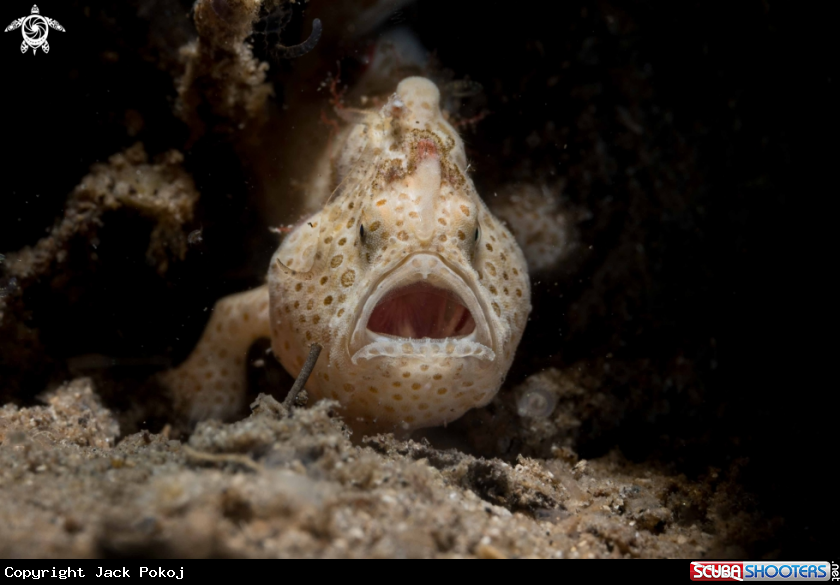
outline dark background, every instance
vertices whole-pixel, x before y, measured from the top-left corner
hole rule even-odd
[[[583,251],[566,267],[534,280],[534,316],[510,379],[514,384],[538,367],[616,363],[602,379],[613,398],[611,411],[587,420],[575,443],[582,457],[596,457],[616,446],[633,460],[656,460],[690,476],[742,460],[741,480],[768,516],[785,518],[774,539],[747,552],[813,560],[836,555],[833,407],[836,382],[821,373],[833,360],[833,313],[824,299],[833,265],[820,259],[835,249],[827,204],[837,195],[836,182],[824,180],[836,153],[835,44],[828,14],[798,4],[775,2],[580,2],[546,3],[420,1],[394,14],[383,26],[409,26],[452,78],[479,81],[488,115],[466,139],[481,193],[507,181],[565,181],[564,205],[588,212],[576,227]],[[149,154],[185,147],[189,131],[173,114],[176,51],[192,34],[189,2],[72,3],[38,4],[42,14],[57,19],[68,32],[50,31],[51,53],[20,54],[20,31],[0,35],[0,62],[3,68],[3,182],[0,215],[0,252],[8,253],[36,242],[62,213],[64,200],[92,165],[142,139]],[[78,242],[59,278],[44,279],[23,291],[24,320],[39,333],[39,351],[32,363],[0,364],[0,379],[17,389],[11,399],[26,402],[66,373],[64,359],[91,352],[117,357],[183,359],[200,333],[208,307],[220,296],[257,284],[274,243],[265,229],[244,172],[231,147],[211,135],[188,148],[185,162],[203,196],[193,228],[204,228],[204,242],[162,278],[144,259],[150,222],[125,212],[99,230],[95,259],[88,241]],[[354,52],[336,40],[325,12],[324,40],[306,66],[326,71],[343,58],[346,84],[358,76]],[[296,63],[273,62],[270,74],[280,104]],[[0,10],[3,25],[30,12],[29,2],[5,2]],[[307,15],[297,11],[284,34],[295,43],[309,27]],[[126,111],[139,111],[145,124],[135,137],[126,132]]]

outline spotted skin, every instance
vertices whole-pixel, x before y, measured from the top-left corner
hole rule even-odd
[[[263,286],[256,289],[226,297],[217,302],[210,319],[196,348],[182,365],[163,374],[162,381],[172,392],[175,411],[194,421],[212,418],[225,419],[240,411],[244,405],[246,377],[246,359],[249,348],[256,339],[270,336],[269,317],[269,298],[267,286]]]
[[[219,315],[222,299],[198,347],[185,365],[168,374],[181,411],[191,414],[223,416],[226,409],[205,406],[208,396],[218,402],[217,384],[206,390],[200,372],[230,362],[218,358],[219,342],[212,330],[220,324],[223,333],[239,318],[237,334],[264,335],[269,328],[274,354],[293,376],[299,372],[314,342],[324,348],[306,387],[311,399],[330,398],[340,402],[346,422],[364,432],[413,429],[445,424],[490,401],[500,387],[511,364],[530,312],[530,288],[525,260],[513,236],[487,209],[466,172],[467,163],[462,140],[440,112],[438,88],[431,82],[418,77],[404,79],[381,110],[364,112],[335,142],[338,151],[327,154],[310,186],[310,196],[324,202],[320,210],[290,233],[274,255],[268,273],[269,314],[265,314],[265,286],[237,298],[238,310]],[[373,309],[389,292],[417,282],[453,292],[475,319],[475,330],[468,335],[420,339],[373,333],[365,326]],[[229,378],[230,399],[223,404],[235,407],[245,373],[237,368],[238,383]],[[232,353],[241,357],[248,350],[245,338],[236,337]],[[250,302],[250,322],[243,327],[241,316]],[[265,326],[252,318],[266,315]]]

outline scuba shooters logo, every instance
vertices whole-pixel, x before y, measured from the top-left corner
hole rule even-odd
[[[840,580],[833,577],[832,566],[829,562],[791,562],[741,561],[737,562],[715,561],[692,561],[690,567],[690,580],[696,581],[819,581]],[[833,566],[837,567],[836,562]]]
[[[49,53],[50,48],[47,38],[50,27],[61,32],[65,32],[65,30],[57,21],[41,15],[37,5],[33,5],[30,15],[17,19],[10,24],[3,32],[7,32],[21,28],[23,37],[23,41],[20,47],[22,53],[26,53],[29,47],[35,55],[39,47],[45,53]]]

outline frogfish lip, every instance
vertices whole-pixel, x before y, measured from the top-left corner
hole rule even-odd
[[[383,357],[404,357],[417,359],[456,358],[474,358],[490,361],[494,360],[493,341],[486,310],[467,279],[454,270],[438,255],[419,252],[405,259],[373,286],[358,315],[348,344],[352,363]]]

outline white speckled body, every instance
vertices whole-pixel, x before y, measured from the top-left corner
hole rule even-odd
[[[408,430],[445,424],[490,401],[500,387],[511,364],[531,310],[529,278],[523,254],[510,232],[488,210],[467,174],[464,146],[455,129],[441,116],[439,91],[431,81],[417,77],[404,79],[381,110],[364,112],[335,142],[335,152],[327,153],[309,187],[309,198],[327,203],[286,237],[273,258],[268,272],[269,316],[273,352],[292,375],[298,374],[314,342],[324,348],[306,387],[312,399],[331,398],[341,403],[346,422],[359,430]],[[432,337],[377,333],[368,328],[370,316],[387,295],[411,286],[427,287],[453,295],[474,320],[475,327],[468,334]],[[169,378],[189,412],[203,414],[215,410],[195,407],[203,391],[177,391],[208,375],[191,366],[191,372],[175,371]],[[211,340],[206,332],[202,343],[218,353],[224,342]],[[259,293],[250,302],[265,307],[265,293]],[[265,334],[265,326],[252,323],[254,334]]]
[[[318,342],[325,348],[306,388],[315,398],[332,398],[343,404],[349,421],[382,428],[413,428],[440,425],[458,418],[469,409],[486,404],[499,389],[510,366],[530,311],[530,288],[525,262],[519,247],[506,228],[491,215],[468,178],[463,143],[452,126],[440,114],[438,88],[428,80],[411,77],[402,82],[395,93],[379,112],[370,112],[357,124],[346,131],[328,181],[316,181],[330,202],[288,237],[276,254],[269,272],[273,350],[288,371],[299,372],[311,343]],[[366,306],[375,304],[377,292],[422,280],[457,291],[474,314],[480,312],[475,333],[465,338],[415,340],[370,334],[357,326]]]

